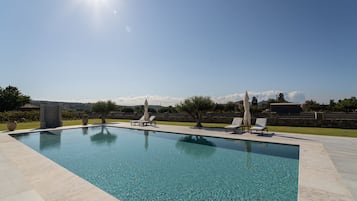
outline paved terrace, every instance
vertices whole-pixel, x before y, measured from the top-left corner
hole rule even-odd
[[[299,145],[300,149],[299,174],[299,184],[298,197],[299,201],[322,200],[332,200],[351,201],[357,198],[357,139],[353,138],[331,137],[281,133],[275,133],[275,135],[261,136],[254,135],[248,133],[240,134],[232,134],[219,130],[196,129],[187,127],[162,125],[142,127],[138,126],[132,126],[128,123],[118,123],[109,125],[111,126],[152,130],[218,137],[290,144]],[[12,132],[6,132],[0,133],[0,200],[9,201],[19,201],[26,200],[30,201],[81,200],[113,200],[117,199],[96,187],[28,147],[17,141],[7,134],[13,134],[27,132],[37,132],[41,130],[19,130]],[[81,127],[82,126],[72,126],[68,127],[57,128],[59,129],[65,129]]]

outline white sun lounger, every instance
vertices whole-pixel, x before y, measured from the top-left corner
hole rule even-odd
[[[255,125],[249,129],[250,133],[252,133],[252,131],[261,131],[261,134],[263,134],[263,131],[268,131],[267,126],[266,128],[267,118],[257,118],[256,121]]]
[[[133,125],[138,124],[138,125],[142,122],[144,121],[144,115],[138,120],[134,120],[130,121],[131,125]]]
[[[156,121],[153,120],[157,117],[155,116],[150,116],[149,120],[147,121],[143,121],[142,124],[145,125],[145,126],[151,124],[149,125],[155,124],[156,126]]]
[[[157,117],[155,116],[150,116],[149,120],[145,121],[147,120],[144,120],[144,116],[142,116],[139,120],[135,120],[131,121],[131,125],[136,125],[136,124],[141,126],[145,126],[155,124],[157,123],[153,120]]]
[[[227,130],[231,130],[236,131],[240,130],[240,128],[242,125],[243,118],[239,117],[234,117],[232,121],[231,125],[230,125],[223,127]]]

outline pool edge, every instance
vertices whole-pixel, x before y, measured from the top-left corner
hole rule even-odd
[[[274,143],[296,145],[300,147],[298,191],[298,200],[344,200],[348,201],[353,199],[351,194],[343,184],[339,175],[330,157],[321,143],[310,141],[294,139],[284,139],[277,137],[279,136],[269,138],[265,137],[258,137],[255,135],[233,135],[225,132],[211,131],[199,129],[193,129],[188,127],[176,126],[170,126],[162,125],[154,127],[144,127],[132,126],[128,123],[120,123],[118,124],[108,124],[107,126],[143,130],[160,131],[165,132],[198,135],[231,139],[250,140],[254,141]],[[6,132],[7,136],[11,138],[8,134],[12,134],[45,131],[43,130],[21,130],[14,132]],[[59,130],[77,128],[81,128],[84,126],[70,126],[68,127],[62,127],[54,129],[45,129],[48,130]],[[45,158],[45,157],[36,152],[34,153],[38,154]],[[89,183],[76,175],[75,176]],[[2,143],[2,138],[0,138],[0,143]],[[91,126],[99,126],[97,125],[88,125]],[[38,193],[38,189],[34,188]]]

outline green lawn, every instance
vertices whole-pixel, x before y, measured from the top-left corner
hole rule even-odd
[[[25,129],[35,129],[40,127],[40,123],[39,121],[36,121],[32,122],[19,122],[17,125],[17,126],[16,130]],[[63,126],[79,125],[83,124],[81,120],[63,120]],[[101,120],[99,119],[89,119],[89,124],[92,124],[101,123]],[[5,131],[7,130],[7,126],[6,123],[0,123],[0,131]],[[107,122],[113,122],[118,121],[117,119],[107,119]]]
[[[332,128],[328,128],[308,127],[298,127],[278,126],[268,126],[269,131],[276,132],[286,132],[291,133],[308,134],[321,135],[330,136],[334,136],[353,137],[357,137],[357,129],[348,129]]]
[[[269,132],[284,132],[291,133],[306,134],[310,134],[330,136],[357,137],[357,129],[349,129],[327,128],[323,128],[301,127],[275,126],[268,126]],[[22,122],[17,124],[17,130],[22,129],[34,129],[40,127],[40,123],[38,122]],[[157,121],[157,124],[165,125],[188,126],[193,126],[196,124],[193,122],[177,122]],[[222,128],[228,124],[220,123],[203,123],[203,127],[216,128]],[[81,120],[63,120],[63,126],[77,125],[81,125]],[[128,122],[131,120],[125,119],[107,119],[107,122]],[[102,122],[100,119],[90,119],[88,124],[94,124]],[[0,123],[0,131],[7,131],[6,123]]]
[[[336,136],[353,137],[357,137],[357,129],[348,129],[330,128],[326,128],[304,127],[300,127],[278,126],[268,126],[269,133],[270,132],[285,132],[289,133],[306,134],[322,135],[329,136]],[[166,125],[188,126],[193,126],[196,124],[192,122],[171,122],[159,121],[156,123]],[[223,128],[228,124],[218,123],[203,123],[204,128],[205,127],[216,128]]]
[[[196,123],[194,122],[173,122],[161,121],[157,121],[157,124],[166,125],[171,125],[184,126],[188,126],[192,127],[196,125]],[[212,128],[225,128],[223,127],[228,125],[227,124],[219,123],[205,123],[201,124],[205,127]]]

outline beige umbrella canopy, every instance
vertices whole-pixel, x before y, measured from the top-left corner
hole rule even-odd
[[[147,99],[145,99],[144,108],[144,120],[147,121],[149,120],[148,103]]]
[[[245,126],[250,126],[251,124],[251,116],[250,112],[249,99],[247,91],[246,90],[245,96],[243,102],[244,109],[244,113],[243,122]]]

